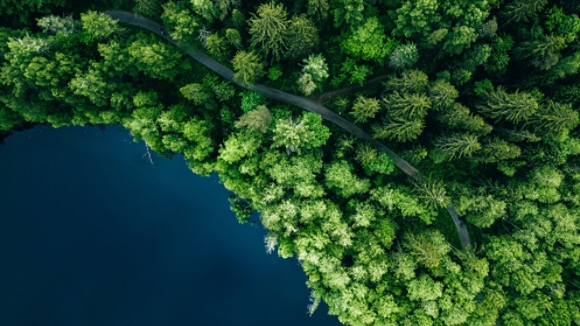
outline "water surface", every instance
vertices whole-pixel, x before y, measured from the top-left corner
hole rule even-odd
[[[153,155],[154,166],[143,156],[146,151],[143,143],[134,143],[128,132],[120,127],[108,127],[103,131],[93,127],[65,127],[57,129],[43,126],[9,136],[0,150],[0,325],[57,325],[61,326],[98,325],[237,325],[340,325],[336,317],[327,315],[327,307],[322,305],[311,318],[306,315],[309,292],[305,284],[306,278],[296,260],[266,254],[263,241],[266,232],[261,226],[239,225],[226,200],[229,195],[215,176],[208,178],[198,177],[188,170],[181,155],[169,160]]]

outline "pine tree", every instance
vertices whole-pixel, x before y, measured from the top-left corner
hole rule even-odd
[[[89,11],[89,12],[81,14],[81,18],[83,29],[91,38],[95,40],[101,40],[110,37],[112,34],[120,32],[124,30],[122,27],[118,26],[118,23],[109,16],[102,13],[98,13],[94,11]]]
[[[419,57],[418,51],[416,45],[412,43],[408,43],[410,44],[400,45],[390,54],[389,59],[389,64],[392,68],[397,69],[405,69],[410,67],[418,61]]]
[[[427,75],[423,72],[419,70],[407,70],[402,73],[400,78],[394,77],[390,78],[387,82],[384,83],[386,90],[392,91],[396,91],[406,93],[414,93],[423,92],[428,83],[428,79]]]
[[[251,85],[254,83],[260,78],[265,75],[264,66],[261,62],[260,58],[252,51],[250,52],[242,51],[238,51],[237,53],[231,61],[235,71],[234,78],[242,82],[246,85]]]
[[[486,163],[495,163],[500,162],[506,160],[515,159],[521,155],[521,149],[517,146],[506,141],[498,138],[487,142],[483,145],[481,150],[477,154],[475,160]]]
[[[287,19],[287,13],[282,3],[276,5],[273,1],[259,6],[257,11],[258,15],[253,14],[249,22],[250,27],[249,32],[251,36],[251,45],[258,50],[268,56],[272,55],[272,59],[278,61],[282,56],[288,47],[287,40],[289,27],[290,23]]]
[[[472,114],[468,108],[459,103],[453,103],[453,104],[436,117],[438,120],[452,128],[459,128],[479,134],[483,135],[488,134],[492,131],[493,127],[490,125],[480,116]]]
[[[478,106],[478,109],[484,114],[492,118],[505,120],[516,124],[522,122],[529,120],[535,114],[539,107],[538,101],[531,94],[517,91],[511,94],[507,93],[503,87],[499,86],[495,91],[485,92],[486,104]]]
[[[310,53],[314,47],[319,41],[318,30],[312,21],[311,21],[303,15],[293,17],[290,21],[287,32],[287,36],[285,42],[289,49],[285,53],[286,56],[291,59],[296,59],[301,57]]]
[[[435,146],[435,153],[437,157],[440,157],[445,160],[452,160],[456,158],[459,159],[463,157],[471,157],[473,154],[481,149],[481,145],[478,140],[477,136],[467,133],[461,134],[455,133],[448,136],[440,136],[432,142]]]
[[[229,42],[235,47],[239,50],[243,50],[242,40],[239,31],[236,29],[231,28],[226,30],[226,37]]]
[[[441,253],[450,250],[447,248],[437,248],[441,241],[436,238],[442,237],[438,231],[432,233],[416,235],[411,233],[405,235],[405,239],[404,246],[417,261],[427,267],[431,268],[439,266],[442,258]],[[424,296],[415,299],[430,300],[429,295]],[[448,247],[443,237],[443,246]]]
[[[459,93],[454,86],[442,80],[438,80],[430,84],[428,93],[431,100],[433,104],[433,109],[436,111],[440,111],[444,109],[448,108],[452,106],[455,100],[459,95]]]
[[[370,143],[366,142],[357,147],[355,159],[360,162],[363,166],[367,166],[369,165],[378,158],[378,153],[377,149],[373,147]]]
[[[308,15],[313,17],[315,20],[319,20],[326,19],[328,15],[329,7],[329,5],[328,0],[308,0]]]
[[[428,111],[431,107],[431,101],[429,97],[423,94],[417,93],[410,94],[408,93],[403,93],[402,95],[398,92],[393,92],[389,97],[383,98],[383,102],[386,106],[389,116],[395,118],[407,120],[413,120],[422,119],[427,115]]]
[[[437,208],[444,208],[449,202],[449,198],[446,193],[443,183],[439,181],[424,177],[418,177],[414,182],[414,191],[418,196],[421,199],[430,207]]]
[[[524,21],[527,22],[533,16],[541,11],[548,2],[548,0],[517,0],[512,3],[506,6],[505,13],[510,21],[512,20],[516,22]]]
[[[205,47],[208,51],[208,53],[219,61],[223,61],[227,59],[230,55],[227,42],[225,38],[222,37],[217,33],[210,35],[207,39],[205,43]]]
[[[567,136],[567,134],[577,126],[579,122],[578,112],[572,109],[572,105],[554,102],[550,100],[544,105],[542,105],[536,116],[528,123],[533,126],[535,130],[544,134],[552,139],[560,139]]]
[[[351,112],[350,113],[354,118],[355,122],[360,123],[360,122],[364,123],[369,119],[373,119],[381,108],[380,104],[378,99],[374,98],[367,98],[359,96],[354,104]]]
[[[396,140],[400,142],[405,142],[416,139],[423,131],[424,127],[424,121],[419,119],[413,120],[395,119],[391,119],[386,122],[382,124],[378,125],[373,125],[372,129],[373,131],[373,137],[379,139],[383,139]]]
[[[212,98],[212,94],[204,88],[203,84],[196,83],[194,84],[190,84],[185,86],[180,89],[180,91],[184,97],[192,101],[197,105],[203,104],[211,98]]]

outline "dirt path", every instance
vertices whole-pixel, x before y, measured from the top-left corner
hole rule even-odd
[[[249,87],[234,79],[234,72],[210,57],[200,50],[189,50],[182,47],[175,40],[169,36],[169,32],[164,27],[157,23],[144,17],[129,12],[117,11],[107,11],[106,14],[120,22],[144,28],[152,32],[178,47],[200,63],[231,82],[243,88],[251,90],[262,94],[267,97],[286,103],[294,105],[318,114],[324,118],[356,136],[362,140],[368,141],[394,159],[396,166],[409,176],[414,178],[418,175],[419,171],[386,146],[358,127],[339,115],[320,104],[321,97],[315,100],[291,94],[262,85],[253,85]],[[465,250],[471,243],[469,235],[465,224],[457,214],[454,207],[450,205],[447,209],[454,222],[461,241],[462,246]],[[376,82],[387,77],[385,76],[380,76],[378,80],[372,80],[368,82]],[[336,91],[327,93],[325,97],[331,93],[335,96]],[[338,90],[338,92],[344,92],[344,90]]]

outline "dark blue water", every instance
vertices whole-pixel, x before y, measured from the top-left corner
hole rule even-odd
[[[309,292],[305,284],[306,278],[295,259],[284,259],[265,253],[263,238],[267,232],[261,227],[238,224],[227,200],[229,193],[218,181],[217,177],[202,178],[189,171],[180,155],[170,161],[154,155],[154,167],[144,156],[144,143],[134,143],[126,130],[119,127],[107,127],[104,132],[96,128],[73,127],[56,129],[44,126],[9,136],[0,148],[0,325],[57,325],[61,326],[108,325],[172,325],[340,325],[335,316],[327,316],[327,308],[322,305],[311,318],[306,314]]]

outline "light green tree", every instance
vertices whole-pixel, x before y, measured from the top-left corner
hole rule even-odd
[[[265,75],[264,66],[259,57],[253,51],[249,52],[243,51],[238,51],[232,60],[232,64],[235,71],[234,78],[242,82],[246,85],[251,85],[255,83],[258,79]]]
[[[251,45],[267,56],[272,56],[272,60],[279,61],[288,47],[287,41],[290,23],[287,19],[287,13],[282,3],[276,5],[273,1],[258,6],[257,15],[253,14],[249,22],[250,27],[249,32],[251,36]]]
[[[355,102],[352,109],[350,113],[354,118],[355,122],[359,123],[363,123],[370,119],[374,118],[381,108],[379,100],[375,98],[367,98],[359,96]]]
[[[246,127],[250,129],[264,133],[267,131],[272,119],[270,112],[265,105],[260,105],[254,110],[250,111],[240,118],[235,124],[236,128],[241,128]]]

